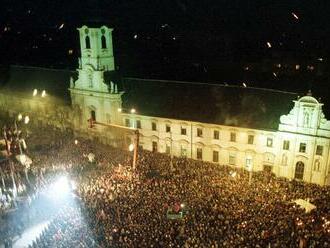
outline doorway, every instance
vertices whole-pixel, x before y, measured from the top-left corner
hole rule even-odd
[[[303,180],[304,172],[304,163],[300,161],[296,163],[295,172],[295,179],[302,180]]]

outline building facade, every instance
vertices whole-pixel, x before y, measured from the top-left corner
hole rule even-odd
[[[105,26],[98,28],[90,28],[84,26],[79,29],[82,58],[78,70],[79,75],[77,80],[70,85],[72,104],[81,108],[82,120],[92,119],[98,122],[124,126],[133,129],[138,129],[140,134],[139,144],[143,149],[156,152],[166,153],[170,155],[195,159],[216,163],[220,165],[228,164],[234,167],[255,171],[268,170],[280,177],[301,180],[322,185],[329,184],[330,122],[326,120],[322,110],[323,104],[314,98],[310,93],[294,101],[293,109],[286,115],[281,116],[279,125],[277,130],[268,130],[245,128],[234,126],[223,125],[162,117],[147,116],[133,110],[123,111],[122,106],[122,96],[123,92],[119,92],[116,82],[110,81],[106,82],[106,74],[115,71],[112,43],[111,30]],[[104,133],[104,129],[99,129],[99,134]],[[80,127],[87,128],[81,122]]]
[[[78,29],[80,38],[81,54],[77,73],[41,68],[12,67],[5,87],[1,86],[0,93],[0,104],[1,114],[5,113],[14,118],[19,113],[29,114],[32,123],[39,125],[51,125],[63,130],[71,129],[78,135],[90,138],[96,138],[103,143],[120,146],[125,149],[134,141],[134,131],[139,129],[139,146],[146,150],[169,154],[169,156],[185,157],[248,170],[255,171],[268,170],[280,177],[301,180],[322,185],[330,185],[330,163],[329,159],[330,135],[330,123],[325,117],[322,110],[323,104],[309,93],[302,97],[291,96],[284,99],[276,95],[268,105],[254,96],[241,99],[240,112],[237,107],[241,98],[236,96],[238,90],[227,87],[218,87],[211,92],[205,84],[195,85],[195,91],[189,94],[193,87],[191,84],[168,84],[160,80],[153,83],[159,88],[149,87],[151,83],[147,80],[143,85],[140,80],[131,80],[130,88],[120,83],[116,75],[112,41],[112,29],[105,26],[95,28],[84,26]],[[228,104],[227,92],[220,93],[225,90],[230,90],[234,101]],[[263,91],[261,95],[266,95],[265,101],[276,93]],[[258,125],[247,125],[253,120],[264,120]],[[266,112],[273,106],[283,104],[281,108],[276,107],[275,112]],[[43,98],[39,93],[45,89],[50,94]],[[0,72],[0,83],[7,80],[1,77],[6,73]],[[38,85],[36,83],[48,82],[49,87]],[[246,88],[239,88],[244,92],[257,90]],[[31,95],[35,88],[39,90],[37,96]],[[90,121],[100,123],[91,128]],[[235,118],[228,116],[233,112],[237,112]],[[126,104],[127,100],[132,100],[133,104]],[[155,111],[146,111],[152,106]],[[184,90],[179,94],[175,95],[180,89]],[[179,107],[186,104],[185,110]],[[169,105],[173,108],[164,111]],[[69,96],[65,96],[69,87]],[[244,113],[252,112],[251,116]],[[242,117],[240,122],[236,117]],[[195,116],[188,115],[196,112]],[[19,84],[14,87],[15,81]],[[205,100],[210,100],[206,105]],[[217,114],[222,111],[222,116]],[[144,92],[143,96],[138,92]]]

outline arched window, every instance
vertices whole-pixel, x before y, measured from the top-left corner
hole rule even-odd
[[[85,40],[86,49],[90,49],[91,48],[90,43],[90,39],[88,35],[87,37],[86,35]]]
[[[102,49],[106,49],[106,39],[104,35],[101,36]]]

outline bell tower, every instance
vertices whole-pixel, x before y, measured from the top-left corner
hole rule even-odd
[[[112,36],[112,31],[114,30],[105,26],[101,26],[100,28],[90,28],[86,26],[82,26],[81,28],[78,28],[80,38],[81,56],[81,62],[80,69],[84,69],[87,66],[92,66],[96,70],[113,71],[115,70],[115,66],[113,53]]]
[[[81,127],[87,127],[87,120],[92,119],[98,122],[111,124],[110,123],[116,124],[120,122],[118,108],[121,108],[122,102],[121,97],[123,93],[118,91],[115,68],[112,40],[112,33],[113,29],[106,27],[108,26],[90,27],[85,25],[80,28],[78,28],[80,41],[81,53],[81,57],[77,60],[79,61],[78,72],[78,78],[75,82],[71,77],[70,84],[70,90],[72,105],[79,108],[80,110]]]

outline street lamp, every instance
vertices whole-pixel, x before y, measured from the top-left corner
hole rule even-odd
[[[129,151],[131,151],[131,153],[134,149],[134,144],[130,144],[129,147]]]
[[[29,116],[25,116],[24,119],[24,124],[28,124],[30,120]]]
[[[41,96],[42,97],[44,98],[46,96],[46,92],[47,91],[43,90]]]
[[[33,97],[36,97],[38,94],[38,89],[34,89],[33,92]],[[46,97],[46,90],[42,90],[41,95],[42,98]]]

